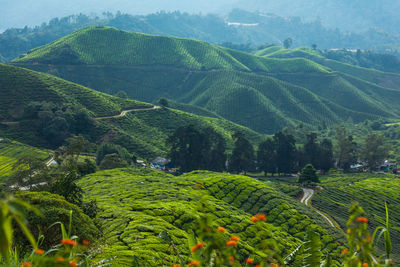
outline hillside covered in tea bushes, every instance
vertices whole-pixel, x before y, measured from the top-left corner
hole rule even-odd
[[[14,60],[13,64],[56,75],[63,78],[113,95],[122,90],[132,99],[149,102],[155,102],[162,97],[181,103],[192,105],[208,110],[226,119],[250,128],[258,132],[270,134],[280,130],[285,126],[294,126],[302,122],[312,128],[332,125],[345,121],[349,118],[356,122],[379,119],[398,119],[400,111],[395,102],[400,99],[398,88],[399,75],[364,69],[332,60],[326,60],[315,52],[301,51],[301,55],[289,56],[277,56],[283,51],[276,47],[269,48],[254,55],[194,40],[125,32],[114,28],[94,26],[82,29],[47,45],[33,49],[26,54]],[[305,53],[312,56],[301,56]]]
[[[248,177],[228,174],[197,171],[177,177],[150,169],[115,169],[88,175],[77,182],[85,192],[85,201],[96,200],[100,210],[98,216],[102,221],[105,242],[98,258],[111,258],[115,256],[113,266],[132,264],[133,260],[150,265],[163,264],[171,265],[178,262],[179,258],[170,246],[170,239],[184,259],[190,258],[190,249],[193,243],[193,234],[198,226],[197,221],[200,216],[209,216],[213,227],[223,226],[227,229],[226,235],[237,235],[241,239],[238,249],[240,261],[251,255],[256,259],[264,252],[257,249],[264,239],[272,238],[277,242],[279,250],[276,252],[282,257],[287,256],[304,241],[306,231],[312,229],[320,234],[325,253],[332,254],[335,259],[340,252],[341,233],[332,231],[331,235],[313,219],[299,211],[296,202],[263,183]],[[249,219],[256,212],[267,214],[267,220],[260,231]],[[289,264],[298,264],[297,259],[287,260]],[[306,213],[312,214],[307,208],[303,207]]]
[[[222,119],[196,115],[178,110],[166,108],[154,108],[152,104],[119,98],[95,91],[86,87],[63,80],[54,76],[8,65],[0,65],[0,137],[5,137],[38,147],[56,148],[64,143],[66,138],[76,135],[82,135],[93,143],[100,143],[104,141],[112,142],[121,145],[139,157],[150,159],[165,155],[168,149],[167,139],[175,130],[181,126],[192,124],[201,128],[212,127],[224,136],[230,148],[233,144],[231,134],[237,131],[243,131],[253,143],[259,143],[263,136],[246,128]],[[119,116],[122,110],[132,110],[123,116]]]
[[[386,216],[385,209],[385,202],[387,202],[389,212],[390,224],[390,234],[392,242],[392,252],[393,256],[396,260],[400,259],[400,197],[399,193],[400,183],[400,179],[396,175],[386,174],[351,174],[349,175],[338,175],[323,177],[321,180],[322,191],[317,193],[312,200],[313,206],[322,211],[328,214],[337,221],[342,228],[345,230],[351,202],[356,201],[363,207],[369,216],[369,227],[370,231],[381,225],[385,225]],[[382,238],[378,247],[382,253],[385,247]]]

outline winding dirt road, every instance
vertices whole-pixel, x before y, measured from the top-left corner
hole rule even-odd
[[[338,224],[335,225],[331,219],[329,218],[324,214],[315,208],[311,206],[311,199],[314,193],[314,190],[309,188],[302,188],[303,192],[303,196],[300,201],[300,202],[310,207],[326,220],[331,226],[338,229],[343,232],[343,230],[339,227],[337,226]],[[372,255],[371,257],[375,264],[379,263],[378,262],[375,256]]]
[[[161,109],[161,106],[152,106],[154,107],[145,108],[141,108],[125,110],[121,111],[121,113],[117,115],[112,116],[100,117],[96,117],[95,120],[101,120],[114,118],[118,118],[126,116],[128,113],[132,112],[147,111],[152,110]]]
[[[302,188],[303,192],[303,196],[301,200],[301,202],[310,207],[312,207],[311,204],[311,199],[314,193],[314,190],[309,188]],[[329,218],[324,214],[318,210],[314,208],[313,208],[316,212],[326,220],[332,227],[336,228],[336,227],[332,220]]]

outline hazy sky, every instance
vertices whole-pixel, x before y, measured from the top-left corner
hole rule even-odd
[[[223,11],[225,6],[232,4],[235,0],[202,0],[198,1],[188,0],[0,0],[0,31],[10,27],[20,27],[38,25],[55,17],[59,17],[81,13],[87,14],[94,13],[100,14],[104,11],[116,12],[118,10],[124,13],[135,14],[144,14],[153,13],[161,10],[170,11],[180,10],[195,13],[201,12],[205,13]]]

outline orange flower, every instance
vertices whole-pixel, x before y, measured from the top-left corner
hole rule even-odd
[[[21,264],[21,267],[32,267],[33,266],[32,263],[28,262],[23,262],[25,263]]]
[[[363,223],[368,223],[368,219],[365,217],[359,217],[355,220],[358,222]]]
[[[364,263],[363,262],[362,267],[368,267],[368,263]]]
[[[77,267],[78,266],[76,262],[72,261],[69,261],[69,265],[72,267]]]
[[[42,249],[35,249],[35,253],[39,255],[43,255],[44,254],[44,250]]]
[[[175,264],[171,267],[180,267],[180,265]]]
[[[348,253],[349,252],[348,249],[344,249],[341,251],[341,255],[344,255]]]
[[[235,261],[235,258],[233,256],[229,256],[229,261]]]
[[[200,265],[200,261],[192,261],[187,265],[190,266],[199,266]]]
[[[372,238],[370,237],[366,237],[365,240],[365,242],[370,243],[372,240]]]
[[[252,221],[253,223],[259,221],[266,221],[266,215],[262,214],[258,214],[254,215],[251,219],[251,223]]]
[[[75,246],[77,245],[76,241],[69,239],[63,239],[61,242],[61,244],[66,245]]]
[[[226,246],[237,246],[237,242],[233,240],[230,240],[226,242]]]
[[[270,266],[272,267],[278,267],[278,264],[275,263]]]
[[[260,267],[262,266],[258,264],[256,265],[254,266],[256,267]]]
[[[251,258],[247,258],[245,261],[246,264],[253,264],[254,260]]]
[[[239,242],[240,241],[240,237],[236,236],[230,236],[230,240],[233,241]]]
[[[393,265],[393,260],[391,259],[389,259],[388,262],[390,265]]]
[[[60,256],[61,257],[57,257],[56,260],[56,262],[63,262],[64,260],[64,258]]]
[[[219,227],[218,226],[217,231],[221,233],[225,233],[226,229],[223,227]]]
[[[89,246],[90,245],[90,241],[86,240],[82,240],[82,244],[85,246]]]
[[[196,244],[196,245],[192,247],[192,251],[194,254],[197,250],[205,247],[204,243],[200,243]]]
[[[262,214],[256,214],[255,217],[260,221],[266,221],[266,215]]]

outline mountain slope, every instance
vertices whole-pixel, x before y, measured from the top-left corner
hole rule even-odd
[[[329,72],[325,68],[305,59],[296,59],[280,60],[255,57],[245,53],[216,46],[200,41],[189,39],[167,37],[128,32],[109,27],[95,26],[82,29],[47,45],[30,50],[27,55],[12,61],[16,63],[36,62],[54,64],[75,64],[140,65],[163,65],[198,70],[203,69],[207,70],[214,69],[231,69],[245,71],[288,72],[299,71],[298,66],[307,65],[301,71],[316,72]]]
[[[209,216],[212,222],[209,226],[215,229],[220,225],[227,229],[224,239],[228,234],[237,235],[241,238],[238,248],[237,260],[242,261],[251,254],[257,260],[262,251],[254,248],[267,238],[273,238],[278,244],[278,253],[282,256],[288,255],[303,240],[306,229],[312,228],[320,234],[327,252],[332,253],[336,259],[340,249],[338,240],[307,216],[300,213],[288,199],[275,190],[259,181],[244,176],[198,171],[190,173],[182,177],[177,177],[153,170],[145,169],[116,169],[93,174],[83,178],[77,182],[85,190],[85,200],[97,200],[100,210],[98,217],[103,220],[103,226],[106,243],[99,258],[118,257],[112,262],[113,266],[130,265],[135,256],[141,262],[145,262],[151,266],[155,265],[154,253],[158,252],[159,258],[169,261],[175,258],[169,250],[169,244],[163,241],[161,232],[166,231],[185,260],[190,256],[190,240],[192,229],[197,229],[197,219],[201,216]],[[267,221],[259,230],[250,221],[252,214],[257,211],[264,212],[268,217]],[[252,204],[255,209],[248,209]]]
[[[230,148],[233,143],[231,135],[236,131],[243,131],[253,143],[261,142],[262,136],[246,128],[222,119],[200,116],[172,109],[151,109],[151,104],[110,96],[50,75],[8,65],[0,65],[0,136],[7,137],[33,145],[54,148],[64,143],[65,139],[73,135],[83,135],[92,142],[110,141],[122,145],[140,157],[150,159],[156,156],[165,156],[168,149],[166,140],[173,131],[181,126],[192,124],[202,127],[212,127],[224,136]],[[123,116],[117,116],[123,110],[133,110]],[[112,116],[106,119],[97,119],[106,116]]]
[[[354,67],[341,63],[340,67],[330,64],[313,50],[301,50],[291,51],[275,47],[269,48],[254,55],[224,48],[194,40],[130,33],[107,27],[87,27],[45,46],[34,49],[27,55],[14,60],[14,64],[44,72],[49,72],[68,80],[108,93],[115,93],[123,89],[131,98],[149,102],[154,102],[163,97],[209,110],[224,118],[262,133],[273,133],[288,125],[295,125],[302,122],[312,128],[339,123],[346,120],[350,117],[357,122],[367,119],[396,118],[400,117],[400,108],[395,102],[400,99],[400,92],[382,87],[384,84],[397,84],[397,75]],[[368,71],[373,72],[374,76],[368,75]],[[287,55],[296,52],[295,56]]]

